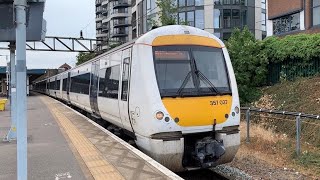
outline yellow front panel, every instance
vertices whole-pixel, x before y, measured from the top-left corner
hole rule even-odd
[[[232,96],[230,95],[224,95],[222,96],[198,97],[173,98],[163,98],[162,101],[165,107],[173,119],[179,118],[178,125],[186,127],[191,126],[202,126],[213,125],[215,119],[217,124],[223,123],[228,119],[224,116],[231,114]]]

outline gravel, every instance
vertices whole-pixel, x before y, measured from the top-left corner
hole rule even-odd
[[[224,176],[228,177],[228,179],[253,179],[252,177],[244,172],[237,168],[232,167],[228,165],[220,165],[214,168],[212,168],[212,170]]]

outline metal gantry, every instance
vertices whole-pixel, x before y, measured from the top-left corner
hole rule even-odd
[[[26,50],[37,51],[46,51],[67,52],[94,52],[100,50],[98,46],[96,45],[99,41],[99,40],[87,38],[83,38],[63,37],[47,36],[44,41],[40,41],[26,42]],[[4,49],[8,50],[9,48],[6,46],[0,46],[0,49]]]

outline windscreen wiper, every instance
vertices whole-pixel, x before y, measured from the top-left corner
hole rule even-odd
[[[214,86],[208,78],[204,75],[203,74],[201,71],[197,70],[196,73],[198,75],[199,79],[201,78],[204,82],[210,86],[209,89],[213,92],[218,93],[216,94],[221,94],[218,89]]]
[[[182,97],[182,92],[186,85],[188,81],[191,76],[192,71],[190,71],[185,78],[182,84],[179,89],[178,88],[177,94]]]
[[[207,85],[211,86],[208,88],[213,92],[219,94],[221,94],[217,89],[211,82],[202,72],[198,70],[196,62],[194,57],[192,57],[192,62],[193,60],[195,71],[195,73],[198,77],[200,81],[201,78],[203,82],[204,81]],[[199,85],[200,87],[200,84]]]

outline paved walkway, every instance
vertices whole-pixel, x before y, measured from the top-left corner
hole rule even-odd
[[[181,179],[179,177],[150,158],[102,128],[87,118],[59,102],[46,96],[39,95],[29,97],[28,102],[29,125],[28,130],[29,139],[28,144],[28,160],[29,172],[28,179],[113,179],[130,179],[134,180],[141,179]],[[0,143],[0,179],[15,179],[16,175],[16,145],[12,143]],[[9,117],[9,111],[0,112],[0,134],[3,138],[4,130],[10,128]],[[2,116],[4,120],[2,124]]]
[[[28,179],[33,180],[48,180],[62,179],[63,177],[80,180],[86,179],[85,175],[82,170],[70,147],[68,142],[60,131],[60,128],[55,119],[39,97],[35,96],[28,97]],[[10,116],[9,105],[6,111],[0,111],[0,180],[11,180],[16,179],[16,175],[17,171],[16,166],[16,142],[6,143],[8,142],[1,142],[10,128]]]

